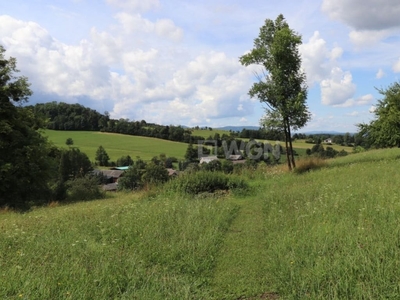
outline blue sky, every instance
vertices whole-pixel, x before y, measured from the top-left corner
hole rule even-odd
[[[307,102],[313,118],[302,131],[327,130],[355,132],[357,123],[371,121],[374,106],[381,97],[376,88],[383,88],[400,79],[400,2],[396,0],[328,0],[319,1],[219,0],[210,1],[148,0],[60,0],[0,1],[0,43],[7,49],[6,55],[16,57],[21,74],[28,76],[34,94],[29,103],[56,101],[82,104],[102,112],[107,111],[115,118],[125,118],[165,124],[196,126],[258,125],[265,109],[257,99],[250,99],[247,93],[253,81],[256,67],[242,67],[237,59],[253,47],[253,41],[266,19],[275,19],[281,12],[293,30],[302,35],[303,41],[300,50],[309,88]]]

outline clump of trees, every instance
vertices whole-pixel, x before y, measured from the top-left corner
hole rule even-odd
[[[161,184],[169,180],[169,175],[163,161],[156,157],[154,157],[150,163],[146,163],[139,159],[134,163],[130,167],[118,181],[118,190],[137,190],[143,187],[148,184],[153,185]],[[160,156],[163,157],[163,155]]]
[[[149,123],[144,120],[138,121],[131,121],[128,119],[112,119],[107,111],[103,114],[79,104],[70,104],[62,102],[50,102],[37,104],[31,107],[35,114],[47,119],[46,128],[54,130],[76,130],[97,131],[118,133],[132,135],[151,137],[188,143],[190,142],[195,143],[199,140],[204,140],[204,137],[197,136],[193,136],[191,130],[180,126],[167,126]]]
[[[332,158],[340,156],[345,156],[349,154],[343,149],[340,151],[336,150],[332,147],[328,146],[325,149],[324,146],[320,143],[314,145],[311,149],[307,149],[306,152],[307,155],[311,156],[311,155],[316,157],[323,158]]]

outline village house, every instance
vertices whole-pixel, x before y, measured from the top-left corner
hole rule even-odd
[[[124,171],[120,170],[99,170],[97,169],[92,171],[92,174],[96,175],[100,175],[101,174],[106,178],[108,183],[116,183],[121,176],[123,176]]]
[[[214,161],[214,160],[218,160],[218,157],[216,156],[205,156],[207,157],[202,157],[200,160],[200,164],[204,163],[208,163]]]

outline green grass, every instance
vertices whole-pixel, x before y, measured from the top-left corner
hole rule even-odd
[[[230,132],[225,130],[219,130],[215,129],[209,130],[203,130],[197,129],[199,130],[193,129],[192,131],[192,135],[194,136],[198,136],[203,137],[206,139],[208,139],[211,135],[212,139],[217,132],[221,138],[223,134],[230,135]]]
[[[61,131],[45,130],[44,135],[57,146],[66,148],[68,147],[65,143],[67,138],[72,138],[74,143],[73,147],[78,147],[82,152],[86,153],[91,161],[95,160],[96,151],[101,144],[104,147],[111,161],[115,161],[122,156],[130,155],[134,161],[138,155],[145,160],[149,160],[153,157],[164,153],[169,157],[175,157],[179,159],[183,159],[187,148],[187,144],[159,139],[110,133],[106,133],[85,131]]]
[[[315,144],[306,143],[305,140],[296,140],[293,142],[293,146],[294,148],[307,149],[311,149]],[[331,147],[336,150],[339,151],[344,150],[350,153],[353,151],[353,147],[343,146],[335,144],[330,145],[324,144],[322,144],[326,150],[326,147]]]
[[[220,247],[223,236],[236,212],[235,205],[224,201],[217,202],[209,200],[168,199],[142,200],[131,194],[119,194],[117,198],[106,200],[52,208],[39,209],[26,214],[2,213],[0,223],[0,299],[186,299],[194,295],[204,299],[209,297],[206,288],[211,279],[216,256]]]
[[[151,190],[146,194],[116,194],[110,199],[50,208],[42,208],[23,214],[4,211],[0,213],[0,299],[261,299],[377,299],[397,299],[400,292],[400,193],[397,185],[400,180],[400,149],[390,149],[362,153],[330,160],[326,167],[301,174],[287,173],[284,165],[272,167],[261,167],[254,171],[245,170],[239,175],[249,183],[251,192],[239,195],[224,193],[216,197],[186,197],[161,189]]]

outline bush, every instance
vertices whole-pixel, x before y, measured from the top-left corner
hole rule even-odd
[[[131,166],[128,170],[124,172],[124,176],[120,177],[118,181],[118,189],[121,190],[130,190],[139,189],[142,185],[142,173],[138,165],[133,165],[135,166]]]
[[[315,157],[311,157],[309,158],[303,159],[296,162],[296,167],[294,170],[295,173],[299,174],[313,170],[319,169],[326,166],[328,164],[321,158]]]
[[[222,163],[222,167],[221,165],[222,170],[225,174],[229,174],[233,173],[234,166],[232,162],[233,161],[228,160],[224,160]]]
[[[143,174],[142,180],[144,183],[155,184],[159,184],[168,181],[169,177],[167,169],[162,165],[158,164],[154,162],[150,162],[152,163],[147,164],[144,175]]]
[[[202,163],[200,167],[201,170],[208,171],[220,171],[222,170],[222,166],[220,161],[218,160],[214,160],[207,163]]]
[[[105,192],[101,190],[101,189],[98,183],[98,179],[94,177],[82,177],[80,178],[76,178],[72,180],[67,183],[68,187],[68,193],[67,200],[72,201],[84,201],[105,198]]]
[[[202,193],[212,193],[219,190],[229,190],[233,191],[238,190],[247,190],[248,186],[246,182],[238,177],[234,176],[230,176],[220,172],[200,171],[199,172],[183,175],[169,182],[166,188],[173,192],[178,192],[178,193],[194,195]]]
[[[348,152],[343,149],[339,152],[338,153],[337,155],[338,157],[343,156],[347,156],[348,154]]]

